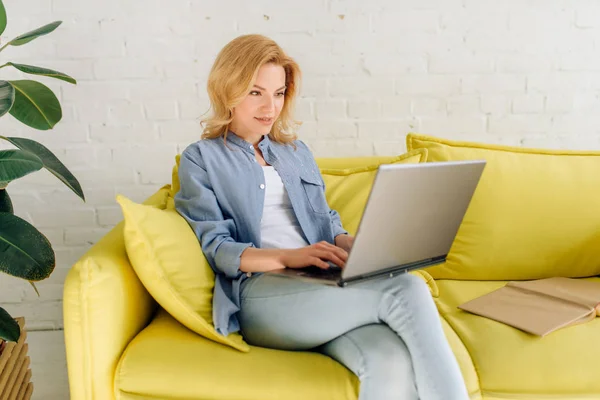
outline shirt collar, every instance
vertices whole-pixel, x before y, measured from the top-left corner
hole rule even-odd
[[[254,148],[253,144],[245,140],[230,130],[229,130],[227,134],[227,142],[233,143],[237,145],[248,152],[254,155]],[[258,146],[264,154],[266,150],[270,148],[271,141],[268,135],[264,135],[262,140],[259,142]]]

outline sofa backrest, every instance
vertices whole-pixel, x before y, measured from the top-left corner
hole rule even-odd
[[[452,247],[446,263],[428,270],[434,278],[474,280],[528,280],[555,276],[576,277],[600,275],[600,151],[572,151],[531,149],[444,140],[430,136],[410,134],[406,137],[408,150],[428,149],[428,162],[482,159],[487,160],[487,164]]]

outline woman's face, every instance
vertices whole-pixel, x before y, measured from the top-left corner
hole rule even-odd
[[[260,67],[254,86],[250,90],[245,99],[237,106],[233,109],[233,119],[229,128],[239,136],[250,139],[260,139],[260,136],[270,133],[272,127],[279,115],[284,104],[285,82],[285,71],[282,66],[269,63]]]

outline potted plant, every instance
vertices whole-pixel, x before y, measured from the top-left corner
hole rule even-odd
[[[53,153],[41,144],[31,139],[16,137],[0,136],[0,140],[10,143],[14,149],[0,150],[0,271],[28,281],[39,295],[34,283],[48,277],[55,268],[55,256],[51,245],[47,238],[32,225],[14,214],[13,205],[7,190],[8,185],[15,180],[44,168],[53,174],[85,202],[85,197],[78,181]],[[62,118],[61,104],[51,90],[43,84],[34,80],[0,80],[0,117],[8,113],[27,126],[40,130],[52,129]],[[0,392],[13,389],[1,386],[8,383],[15,383],[26,378],[22,368],[14,359],[23,360],[23,351],[13,351],[13,359],[7,359],[9,350],[18,348],[16,344],[24,331],[22,318],[17,321],[4,309],[0,307]],[[0,68],[11,67],[27,74],[43,76],[59,79],[72,84],[76,84],[76,80],[63,73],[42,67],[9,62],[5,62]],[[16,37],[0,47],[0,52],[10,46],[21,46],[54,31],[62,22],[56,21]],[[2,0],[0,0],[0,35],[4,34],[7,24],[7,15]],[[7,375],[6,367],[11,365],[14,370]]]

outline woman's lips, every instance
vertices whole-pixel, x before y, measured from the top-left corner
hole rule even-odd
[[[263,118],[255,117],[256,120],[260,122],[260,123],[265,125],[269,125],[273,122],[273,118]]]

